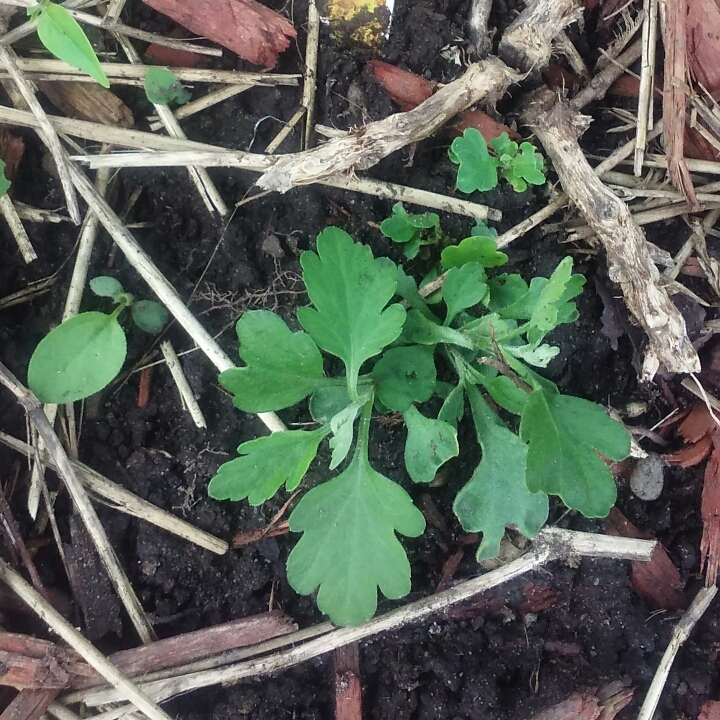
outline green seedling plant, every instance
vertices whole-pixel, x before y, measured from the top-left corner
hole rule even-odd
[[[414,483],[428,484],[442,465],[459,453],[457,427],[468,404],[482,453],[480,464],[455,499],[454,510],[464,529],[483,534],[477,558],[496,557],[504,530],[509,524],[530,538],[547,522],[549,494],[557,495],[570,507],[592,517],[607,515],[615,500],[614,478],[598,453],[615,460],[628,456],[630,444],[628,433],[600,407],[582,399],[561,395],[555,386],[532,369],[545,366],[559,351],[543,340],[557,325],[574,322],[579,317],[572,299],[581,292],[585,278],[572,272],[572,259],[565,258],[549,278],[533,278],[529,284],[515,273],[487,277],[486,268],[501,265],[507,258],[490,242],[469,261],[450,263],[435,312],[421,296],[415,281],[387,258],[378,258],[339,228],[328,228],[317,237],[317,252],[305,251],[300,260],[311,305],[296,311],[301,330],[293,331],[279,315],[263,310],[245,312],[236,325],[242,366],[221,373],[220,382],[239,409],[248,412],[278,411],[306,400],[317,429],[285,431],[246,442],[238,447],[238,457],[222,465],[208,486],[211,497],[260,505],[282,489],[296,491],[325,438],[329,444],[329,468],[338,474],[306,491],[289,517],[290,531],[302,534],[287,560],[287,580],[299,594],[317,593],[317,607],[339,625],[355,625],[372,617],[377,607],[378,588],[389,599],[401,598],[411,590],[410,563],[398,536],[415,537],[424,532],[425,520],[404,488],[372,467],[367,454],[372,413],[401,413],[407,428],[404,456],[407,473]],[[326,376],[323,352],[341,360],[345,372],[339,377]],[[425,404],[436,395],[440,411],[433,416]],[[507,416],[520,418],[507,424],[487,398]],[[437,362],[452,379],[438,380]]]
[[[424,245],[436,245],[443,241],[443,234],[440,225],[440,218],[436,213],[428,212],[417,214],[408,213],[401,203],[396,203],[392,209],[392,216],[381,223],[380,229],[383,234],[395,242],[404,245],[404,256],[409,259],[415,259]]]
[[[4,196],[9,190],[11,186],[11,182],[6,176],[6,165],[4,161],[0,160],[0,197]]]
[[[97,296],[111,298],[116,307],[110,314],[94,311],[81,313],[62,323],[41,340],[31,358],[28,370],[28,385],[41,402],[60,404],[83,399],[102,390],[118,375],[126,359],[127,347],[125,332],[117,319],[125,309],[129,309],[133,323],[145,332],[158,333],[167,322],[168,314],[164,307],[157,302],[145,300],[138,301],[130,294],[125,292],[120,282],[110,276],[100,276],[90,280],[90,287]]]
[[[396,203],[392,210],[392,216],[381,223],[380,229],[383,234],[395,242],[404,245],[404,256],[409,259],[414,259],[424,246],[435,246],[441,250],[441,263],[446,268],[474,261],[482,262],[485,267],[493,267],[507,261],[507,255],[497,252],[495,242],[498,232],[483,221],[477,221],[471,231],[470,236],[465,238],[458,243],[441,229],[439,216],[435,213],[412,214],[407,212],[401,203]]]
[[[481,133],[476,128],[467,128],[462,135],[453,141],[448,151],[450,161],[459,166],[456,183],[459,190],[465,193],[471,193],[476,190],[484,192],[494,189],[498,184],[500,176],[510,183],[516,192],[524,192],[529,185],[542,186],[546,181],[543,158],[532,144],[528,142],[517,143],[511,140],[506,132],[489,142],[489,147]]]
[[[149,67],[146,74],[144,85],[146,96],[151,103],[162,105],[168,105],[173,102],[181,106],[190,100],[191,96],[190,92],[185,88],[179,78],[173,73],[165,68],[157,67]]]
[[[57,58],[86,73],[104,87],[109,88],[109,82],[101,66],[97,56],[91,44],[82,28],[68,11],[63,7],[48,0],[41,0],[38,5],[28,8],[28,14],[30,18],[37,21],[37,31],[39,39],[46,49]]]

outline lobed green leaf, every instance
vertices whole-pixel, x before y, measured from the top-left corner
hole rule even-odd
[[[458,267],[454,267],[449,270],[442,287],[442,294],[447,310],[444,325],[449,326],[458,313],[465,309],[472,307],[481,302],[487,293],[488,289],[484,267],[476,262],[471,262]]]
[[[406,313],[400,304],[387,305],[395,293],[397,270],[392,262],[384,258],[375,259],[369,247],[354,242],[348,234],[337,228],[331,227],[323,231],[317,238],[317,253],[307,251],[302,254],[301,261],[307,290],[314,307],[299,308],[297,314],[300,322],[320,348],[344,360],[350,396],[357,400],[357,380],[362,362],[380,353],[400,335]]]
[[[309,395],[323,383],[323,366],[321,354],[312,339],[303,332],[292,333],[280,317],[269,311],[258,310],[245,312],[236,325],[236,330],[240,343],[239,355],[247,367],[229,369],[220,374],[219,379],[221,385],[233,394],[236,407],[248,412],[264,412],[277,410],[293,405]]]
[[[473,385],[466,386],[478,440],[482,449],[482,459],[472,477],[456,496],[453,509],[464,530],[484,534],[477,552],[478,561],[498,556],[506,526],[513,525],[526,537],[532,537],[540,530],[547,520],[549,508],[548,497],[545,492],[530,492],[525,480],[527,446],[520,438],[505,427]]]
[[[408,243],[416,237],[421,230],[433,228],[439,226],[439,216],[435,213],[428,212],[420,214],[411,214],[406,211],[401,203],[396,203],[393,207],[391,217],[386,219],[381,223],[380,228],[381,232],[387,237],[398,243]]]
[[[461,137],[457,138],[453,141],[449,150],[450,161],[459,165],[456,184],[459,190],[465,193],[471,193],[476,190],[483,192],[493,189],[498,183],[498,160],[489,154],[486,142],[481,133],[476,128],[467,128]]]
[[[436,370],[433,357],[434,350],[426,346],[412,345],[388,349],[373,368],[372,377],[376,384],[376,392],[379,400],[390,410],[402,412],[406,410],[415,402],[425,402],[432,396],[436,380]]]
[[[301,481],[315,456],[320,442],[329,433],[329,428],[324,427],[314,431],[305,431],[295,430],[279,432],[244,443],[238,447],[239,458],[222,464],[208,486],[209,495],[218,500],[228,500],[239,501],[247,498],[251,506],[257,506],[274,496],[283,483],[289,493],[295,490]]]
[[[424,417],[412,404],[403,414],[408,431],[405,449],[405,463],[408,473],[413,481],[419,483],[430,483],[435,478],[438,468],[448,460],[458,455],[459,449],[456,429],[450,424],[442,420]]]
[[[144,85],[145,92],[148,100],[154,104],[165,105],[175,102],[179,105],[183,105],[189,101],[191,97],[190,93],[183,85],[179,78],[173,73],[165,68],[157,67],[149,67],[147,70]]]
[[[497,250],[495,239],[488,236],[474,236],[463,239],[458,245],[451,245],[443,249],[441,256],[441,265],[447,269],[464,265],[468,263],[478,263],[487,268],[503,265],[509,260],[507,255]]]
[[[288,582],[299,594],[308,595],[318,589],[317,606],[337,625],[354,626],[370,619],[376,611],[378,587],[387,598],[399,599],[410,591],[410,564],[396,533],[415,538],[424,531],[425,523],[422,513],[415,507],[409,495],[398,485],[372,469],[362,448],[354,457],[349,466],[339,476],[312,489],[303,497],[289,518],[290,530],[304,533],[288,558],[287,567]]]
[[[529,491],[558,495],[569,508],[578,510],[587,517],[606,517],[616,500],[616,485],[610,470],[597,453],[601,453],[612,460],[623,460],[630,453],[630,437],[622,424],[610,418],[602,407],[586,400],[537,389],[528,398],[521,417],[520,435],[529,445],[526,474]]]

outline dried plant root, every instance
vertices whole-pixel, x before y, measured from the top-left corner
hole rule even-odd
[[[606,250],[611,278],[621,286],[628,308],[644,329],[649,339],[642,375],[644,380],[652,379],[661,364],[669,371],[686,373],[697,372],[701,363],[687,335],[684,319],[659,282],[660,275],[650,256],[644,234],[632,217],[625,203],[614,195],[597,177],[588,163],[577,141],[589,124],[590,118],[582,115],[568,103],[559,99],[550,90],[541,90],[536,95],[533,103],[525,116],[525,122],[531,125],[553,163],[565,192],[580,210]]]
[[[520,14],[505,32],[499,45],[498,54],[509,65],[522,72],[539,71],[547,65],[552,53],[552,41],[565,27],[582,17],[583,9],[581,0],[536,0]]]
[[[258,180],[258,186],[263,189],[285,192],[295,186],[317,182],[339,174],[369,168],[391,153],[431,135],[453,116],[481,100],[501,97],[511,83],[518,81],[518,76],[501,61],[491,58],[470,67],[462,77],[444,87],[416,108],[363,126],[310,151],[284,155]]]

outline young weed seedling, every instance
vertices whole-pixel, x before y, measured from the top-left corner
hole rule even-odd
[[[396,203],[392,210],[392,216],[381,223],[380,230],[387,237],[396,242],[404,245],[404,255],[409,259],[415,258],[423,246],[441,243],[443,235],[440,226],[440,219],[436,213],[428,212],[420,214],[411,214],[406,211],[401,203]]]
[[[150,102],[154,104],[167,105],[173,102],[179,105],[183,105],[189,101],[191,97],[190,93],[182,84],[179,78],[173,73],[165,68],[157,67],[148,67],[146,75],[144,85],[146,96]]]
[[[117,306],[112,313],[90,312],[81,313],[66,321],[50,332],[38,345],[31,358],[28,370],[28,385],[41,402],[61,404],[83,399],[103,389],[118,375],[125,361],[127,350],[125,334],[117,319],[124,309],[130,308],[133,323],[148,333],[158,333],[167,321],[167,312],[163,306],[153,301],[137,301],[125,291],[119,281],[112,277],[100,276],[90,281],[90,287],[97,296],[111,298]]]
[[[406,211],[401,203],[396,203],[393,207],[393,215],[382,222],[380,228],[383,235],[404,246],[404,256],[409,259],[415,258],[424,246],[438,246],[441,250],[441,264],[446,269],[472,261],[481,262],[486,267],[493,267],[507,261],[507,256],[497,251],[494,241],[498,232],[483,221],[477,221],[471,232],[470,237],[465,238],[458,244],[441,229],[439,217],[436,213],[410,214]]]
[[[103,87],[109,88],[109,82],[101,66],[96,54],[85,33],[70,13],[63,7],[46,0],[41,0],[38,5],[28,8],[29,18],[38,20],[37,31],[40,40],[47,50],[61,60],[93,77]]]
[[[288,583],[300,594],[317,593],[317,606],[338,625],[355,625],[369,619],[376,610],[378,588],[387,598],[401,598],[410,591],[410,565],[398,536],[416,537],[424,531],[425,520],[404,489],[372,468],[367,454],[372,411],[402,413],[407,429],[404,465],[415,483],[430,483],[441,465],[459,453],[457,430],[467,397],[482,453],[481,463],[455,500],[454,509],[464,529],[483,534],[477,558],[495,557],[506,525],[512,525],[531,538],[548,519],[548,494],[556,494],[569,506],[591,517],[607,515],[615,500],[615,480],[597,452],[616,460],[628,455],[630,443],[626,430],[592,402],[559,394],[555,385],[535,373],[530,366],[544,367],[559,350],[542,341],[554,327],[578,319],[573,299],[581,291],[585,278],[572,274],[572,259],[563,260],[550,278],[534,278],[529,285],[517,274],[488,278],[484,269],[507,261],[489,237],[478,260],[452,263],[440,292],[445,315],[439,318],[420,295],[415,281],[386,258],[374,258],[371,251],[338,228],[327,228],[317,239],[317,252],[303,252],[300,263],[311,304],[296,311],[303,331],[293,332],[279,316],[264,310],[243,313],[236,326],[244,366],[223,372],[219,381],[233,396],[236,407],[248,412],[277,411],[309,398],[309,411],[319,426],[316,430],[288,430],[241,444],[238,458],[222,465],[208,487],[211,497],[261,504],[284,486],[287,491],[296,490],[325,438],[329,438],[331,471],[350,459],[338,475],[307,491],[289,517],[290,530],[303,534],[287,560]],[[509,429],[483,396],[484,391],[505,411],[520,417],[519,434]],[[326,377],[321,350],[343,360],[344,377]],[[436,418],[418,408],[436,394],[444,401]],[[437,360],[456,378],[452,383],[437,380]]]

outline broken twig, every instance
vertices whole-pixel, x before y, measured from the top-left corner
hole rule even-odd
[[[700,360],[688,337],[683,317],[659,282],[660,275],[650,256],[643,232],[632,217],[626,205],[602,184],[585,158],[577,139],[588,127],[590,119],[580,114],[568,103],[557,98],[553,91],[543,90],[537,93],[532,106],[525,116],[526,123],[530,124],[552,160],[566,194],[578,207],[606,250],[611,279],[620,285],[630,312],[636,317],[648,335],[649,345],[644,362],[642,376],[646,381],[654,377],[661,363],[670,371],[686,373],[700,371]]]

